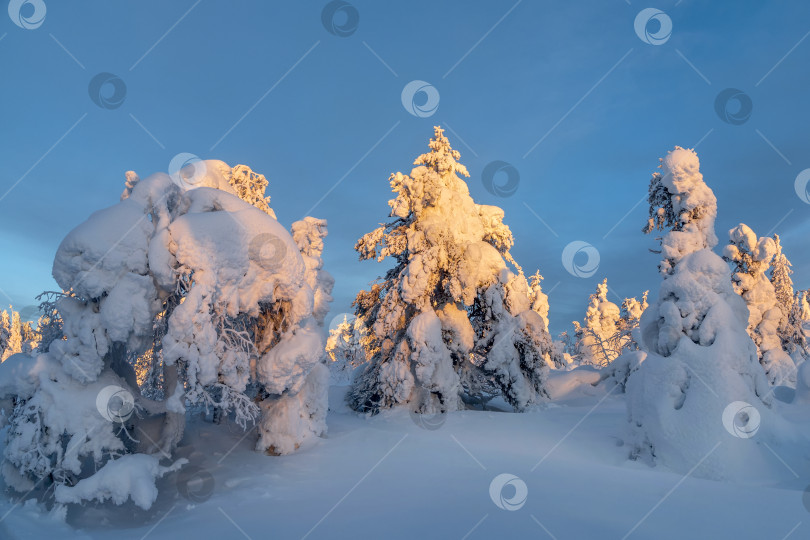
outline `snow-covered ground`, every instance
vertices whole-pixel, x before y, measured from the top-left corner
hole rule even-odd
[[[157,482],[161,493],[151,511],[145,512],[131,504],[73,506],[62,523],[33,504],[15,506],[7,490],[0,503],[0,539],[54,538],[133,539],[154,538],[416,538],[693,539],[801,539],[810,536],[810,502],[804,494],[810,478],[802,473],[808,452],[779,450],[773,457],[774,481],[767,484],[725,483],[689,477],[630,460],[623,439],[628,426],[624,395],[590,385],[598,376],[593,371],[579,370],[552,374],[552,403],[525,413],[471,410],[451,413],[423,426],[404,409],[394,409],[366,419],[343,405],[344,386],[330,388],[329,436],[308,443],[295,454],[275,458],[253,451],[255,431],[247,437],[231,427],[193,419],[176,454],[187,458],[198,473],[190,483],[187,473],[171,473]],[[520,507],[514,510],[499,509],[490,494],[491,482],[504,472],[519,477],[500,491],[506,506]],[[528,490],[521,508],[520,481]]]

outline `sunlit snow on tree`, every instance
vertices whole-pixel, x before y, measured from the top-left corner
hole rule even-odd
[[[551,341],[547,328],[547,297],[541,292],[539,276],[530,284],[509,253],[514,241],[500,208],[475,204],[462,177],[470,176],[438,126],[428,152],[418,157],[409,176],[398,172],[390,176],[391,189],[396,195],[389,203],[391,220],[364,236],[355,245],[361,260],[391,258],[396,265],[366,291],[361,291],[355,300],[356,314],[367,327],[369,338],[365,351],[370,365],[356,378],[348,398],[353,409],[372,412],[406,403],[415,411],[431,413],[461,409],[463,397],[483,399],[500,394],[517,410],[523,410],[546,394],[543,387],[550,359]]]

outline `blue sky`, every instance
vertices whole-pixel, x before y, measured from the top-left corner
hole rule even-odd
[[[552,331],[558,332],[583,315],[588,296],[604,276],[618,298],[659,287],[653,239],[640,233],[648,211],[642,199],[659,158],[675,145],[697,147],[705,178],[719,199],[718,235],[725,244],[729,228],[744,221],[760,235],[777,231],[794,264],[796,286],[810,288],[809,206],[794,193],[794,179],[810,166],[807,87],[810,83],[810,4],[800,0],[778,2],[665,0],[650,4],[632,0],[570,1],[351,1],[360,19],[355,32],[343,37],[328,32],[321,20],[326,1],[275,2],[157,1],[126,2],[44,0],[48,12],[38,29],[22,29],[0,12],[0,196],[0,300],[21,310],[38,291],[57,288],[50,275],[52,257],[65,234],[95,210],[117,203],[127,169],[143,175],[166,170],[171,159],[180,152],[245,164],[268,177],[272,208],[287,227],[307,212],[330,221],[325,263],[337,280],[332,315],[349,310],[355,293],[384,271],[385,265],[358,261],[352,245],[387,217],[390,172],[409,172],[414,158],[425,150],[434,125],[442,125],[471,174],[468,183],[476,202],[501,206],[516,239],[513,255],[529,274],[539,267],[550,295]],[[600,252],[600,267],[590,278],[574,277],[562,267],[562,249],[572,241],[588,242]],[[402,106],[401,90],[414,79],[429,82],[440,95],[437,111],[425,118],[412,115]],[[480,177],[485,165],[498,159],[518,170],[521,183],[512,197],[497,197],[486,190]],[[670,38],[658,46],[644,42],[633,28],[637,13],[650,6],[663,11],[673,24]],[[115,109],[100,108],[89,98],[88,83],[101,71],[117,75],[127,87],[124,102]],[[739,126],[724,122],[715,111],[715,97],[726,88],[739,88],[754,104],[750,118]],[[652,20],[645,28],[655,36],[659,24]],[[32,17],[34,5],[24,5],[23,17]],[[345,24],[339,11],[334,24]]]

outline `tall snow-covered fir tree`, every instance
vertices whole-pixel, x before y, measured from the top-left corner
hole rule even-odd
[[[53,276],[65,293],[55,295],[48,334],[57,329],[62,335],[32,354],[15,354],[0,366],[0,407],[6,411],[9,426],[2,471],[6,484],[23,492],[38,486],[44,494],[52,487],[56,502],[64,504],[109,498],[114,487],[116,504],[131,497],[137,505],[147,509],[157,497],[154,480],[183,464],[159,464],[161,457],[171,454],[184,432],[186,406],[209,407],[228,413],[239,426],[258,419],[257,450],[275,454],[291,453],[305,440],[325,433],[327,371],[323,358],[322,324],[332,280],[322,269],[321,254],[326,222],[306,220],[294,227],[295,238],[275,220],[264,195],[265,179],[241,165],[233,168],[220,161],[206,161],[194,189],[185,189],[179,179],[160,172],[142,180],[130,172],[120,202],[95,213],[65,236],[54,259]],[[143,358],[160,371],[161,395],[142,395],[131,359]],[[106,484],[123,475],[134,480],[113,487]]]
[[[794,306],[797,310],[800,315],[800,318],[805,321],[810,321],[810,298],[807,297],[810,293],[810,290],[796,291],[794,298]]]
[[[794,362],[782,348],[782,341],[779,330],[785,317],[774,287],[766,274],[776,253],[776,245],[773,239],[767,237],[757,238],[756,234],[745,224],[740,224],[729,231],[730,243],[725,247],[723,258],[733,264],[732,277],[735,291],[744,299],[749,311],[748,332],[757,347],[758,356],[771,384],[795,386],[796,380],[796,368]]]
[[[661,160],[662,172],[654,174],[649,188],[650,218],[644,232],[665,231],[661,240],[662,261],[659,266],[663,278],[657,301],[642,314],[640,331],[642,351],[647,357],[627,382],[628,414],[633,435],[632,456],[645,457],[684,473],[697,467],[695,474],[723,479],[750,466],[739,453],[747,448],[757,452],[757,445],[716,444],[727,436],[722,420],[728,406],[738,401],[750,404],[765,413],[772,397],[765,373],[758,361],[755,345],[747,333],[748,311],[743,300],[733,289],[728,265],[711,250],[718,242],[713,228],[717,210],[715,196],[703,180],[697,156],[693,150],[676,147]],[[741,416],[733,421],[748,421]]]
[[[329,310],[329,305],[333,300],[331,293],[334,286],[334,278],[323,267],[322,257],[324,248],[324,239],[328,233],[326,220],[307,216],[302,220],[294,222],[291,229],[293,238],[298,246],[305,263],[307,272],[307,282],[314,293],[313,306],[313,315],[320,326],[323,327],[325,318]]]
[[[810,358],[810,344],[806,327],[810,322],[810,303],[807,298],[807,291],[795,291],[792,306],[780,335],[782,339],[784,349],[791,357],[797,366]]]
[[[575,349],[576,357],[579,363],[585,365],[605,366],[619,356],[623,345],[622,340],[618,335],[621,314],[619,306],[607,299],[608,291],[607,278],[601,283],[597,284],[596,292],[590,295],[589,302],[583,323],[573,322],[575,330]]]
[[[475,204],[462,177],[470,176],[439,126],[429,144],[430,151],[417,157],[410,175],[392,173],[389,181],[396,198],[389,201],[391,220],[364,236],[355,245],[361,260],[391,258],[395,265],[368,290],[359,292],[355,301],[356,315],[367,325],[367,368],[356,378],[348,395],[349,404],[357,411],[374,411],[406,403],[415,411],[429,413],[460,409],[463,397],[500,393],[517,410],[522,410],[545,395],[544,386],[552,344],[544,318],[548,311],[537,278],[531,287],[509,252],[514,240],[500,208]],[[516,272],[506,265],[511,262]]]
[[[791,278],[792,270],[792,265],[784,253],[779,235],[775,234],[773,238],[775,253],[771,261],[769,274],[770,281],[773,285],[777,301],[785,317],[790,311],[793,305],[794,295],[793,283]]]
[[[769,276],[775,292],[777,303],[783,313],[779,323],[779,333],[783,348],[791,357],[795,363],[804,362],[810,353],[807,349],[807,343],[803,327],[803,320],[801,316],[801,306],[797,306],[798,291],[794,291],[793,282],[790,276],[793,274],[792,265],[784,253],[779,236],[774,234],[774,240],[776,252],[771,262]]]

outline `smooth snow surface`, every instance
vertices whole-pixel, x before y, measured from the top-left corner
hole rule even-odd
[[[803,492],[808,483],[807,452],[778,447],[764,465],[779,473],[763,484],[717,482],[690,477],[627,459],[629,449],[622,434],[627,427],[624,397],[618,390],[592,386],[594,370],[553,371],[548,385],[556,403],[524,413],[466,410],[440,417],[438,429],[421,429],[405,409],[390,410],[369,419],[348,410],[342,403],[346,387],[331,387],[328,438],[310,440],[295,454],[273,458],[253,451],[252,438],[226,425],[217,425],[193,418],[176,454],[189,460],[189,467],[158,479],[159,496],[148,513],[129,502],[121,506],[91,504],[68,509],[65,524],[59,521],[60,512],[47,513],[31,503],[17,506],[4,495],[0,502],[0,538],[12,540],[48,538],[120,540],[140,539],[325,538],[447,539],[545,538],[570,539],[781,539],[799,524],[789,538],[800,539],[810,536],[810,514],[803,504]],[[490,482],[506,472],[526,483],[527,498],[517,511],[501,510],[490,497]],[[743,441],[726,434],[720,443],[761,445],[756,438]],[[809,418],[796,418],[798,430],[806,431]],[[501,491],[506,500],[514,496],[516,485]],[[801,476],[797,479],[788,471],[788,466]]]

